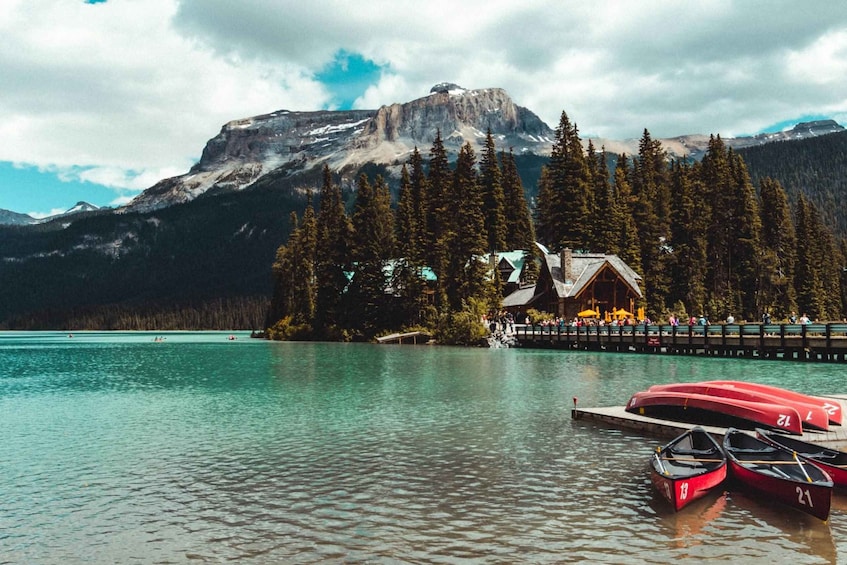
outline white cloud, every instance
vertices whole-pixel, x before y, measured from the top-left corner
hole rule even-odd
[[[847,115],[847,12],[839,2],[807,4],[794,1],[712,0],[684,4],[671,0],[624,4],[611,0],[588,3],[571,0],[487,0],[418,2],[413,0],[312,0],[308,2],[269,0],[114,0],[94,5],[68,0],[4,0],[0,5],[0,137],[0,160],[55,168],[72,178],[115,186],[121,199],[167,176],[185,172],[199,156],[205,142],[227,121],[280,109],[311,110],[325,107],[333,97],[314,77],[341,50],[362,55],[383,67],[381,77],[354,103],[359,108],[374,108],[427,95],[432,84],[447,80],[468,88],[501,87],[554,128],[564,110],[585,134],[618,139],[636,137],[647,127],[655,137],[714,132],[728,135],[754,132],[778,122],[808,114]]]

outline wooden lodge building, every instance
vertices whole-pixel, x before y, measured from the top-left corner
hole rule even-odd
[[[574,253],[567,247],[558,254],[551,253],[543,245],[536,243],[540,251],[542,266],[535,286],[520,288],[509,294],[503,299],[503,308],[514,313],[525,313],[530,307],[569,320],[587,310],[592,310],[600,315],[624,310],[631,316],[635,311],[637,301],[643,297],[639,283],[643,279],[616,255],[585,253]]]

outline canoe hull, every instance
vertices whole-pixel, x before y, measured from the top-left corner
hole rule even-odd
[[[648,391],[636,392],[625,407],[628,412],[646,415],[656,415],[684,421],[695,421],[699,424],[708,423],[702,420],[708,417],[731,419],[733,426],[746,427],[738,422],[744,422],[753,427],[762,427],[771,428],[798,435],[802,434],[802,421],[797,411],[789,406],[718,397],[693,393],[666,391]]]
[[[724,481],[727,474],[726,458],[717,442],[701,428],[697,427],[687,431],[656,451],[651,457],[650,474],[652,483],[660,495],[677,511],[694,501],[701,498]]]
[[[826,521],[830,512],[833,483],[827,473],[809,462],[794,462],[792,453],[734,429],[729,429],[725,437],[723,447],[727,456],[730,476],[740,485],[752,492]]]
[[[810,462],[824,470],[830,477],[835,486],[843,489],[847,488],[847,452],[827,448],[793,438],[784,437],[780,434],[764,430],[757,430],[757,437],[769,443],[797,452],[798,456]]]
[[[827,412],[830,424],[837,425],[841,425],[843,416],[841,404],[834,400],[800,393],[778,387],[742,381],[722,380],[717,380],[713,381],[707,381],[702,384],[718,384],[724,386],[730,386],[772,395],[783,398],[787,400],[792,400],[819,405]]]
[[[733,386],[710,383],[673,383],[675,384],[656,385],[650,386],[649,391],[664,391],[694,393],[746,401],[785,405],[795,409],[802,419],[801,426],[825,431],[829,430],[829,419],[827,411],[821,405],[786,399],[762,392]]]

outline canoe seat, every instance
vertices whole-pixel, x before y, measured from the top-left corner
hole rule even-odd
[[[717,453],[717,449],[713,448],[700,450],[698,449],[685,449],[675,448],[670,451],[675,454],[679,455],[700,456],[712,455]]]
[[[834,453],[824,452],[820,452],[818,453],[800,453],[805,457],[816,459],[835,459],[838,455]]]
[[[737,454],[751,454],[772,453],[776,452],[777,448],[773,447],[751,448],[743,448],[731,447],[730,451]]]

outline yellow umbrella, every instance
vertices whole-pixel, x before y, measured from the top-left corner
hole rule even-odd
[[[579,317],[594,317],[599,316],[599,312],[597,312],[591,309],[587,309],[577,313],[578,318]]]
[[[614,315],[620,317],[630,317],[634,315],[630,312],[629,312],[622,308],[615,310]]]

